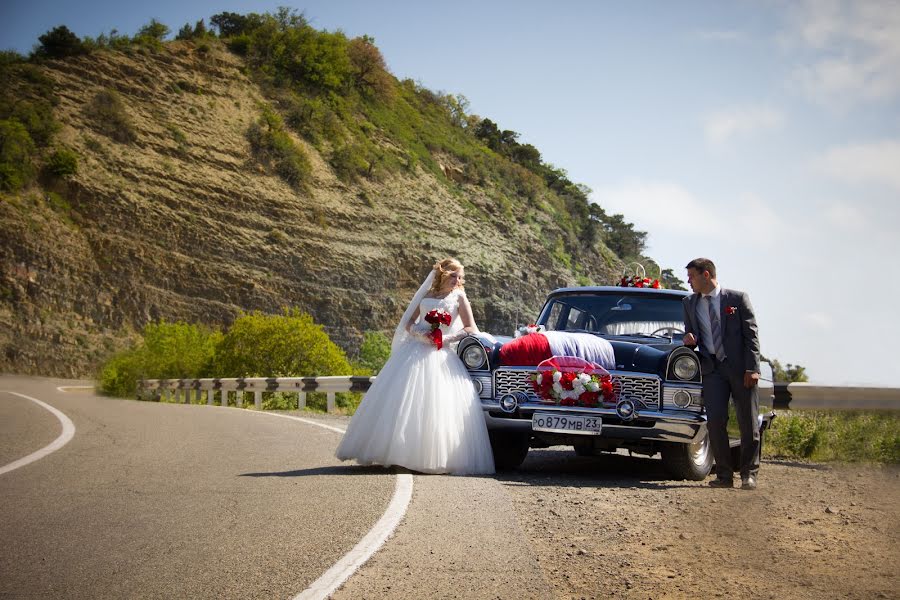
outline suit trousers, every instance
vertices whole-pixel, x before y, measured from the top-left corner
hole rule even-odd
[[[736,374],[730,369],[726,361],[719,361],[713,357],[714,369],[709,373],[703,375],[703,397],[708,419],[709,443],[715,460],[717,478],[733,480],[733,468],[727,427],[729,418],[728,407],[730,398],[734,400],[735,411],[741,434],[741,450],[739,470],[742,478],[752,475],[757,476],[760,463],[760,435],[758,419],[759,407],[758,386],[748,389],[743,385],[743,372]]]

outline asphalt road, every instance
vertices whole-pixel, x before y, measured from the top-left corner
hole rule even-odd
[[[389,470],[342,466],[332,455],[340,434],[310,425],[237,409],[152,403],[96,397],[89,391],[60,392],[55,388],[71,381],[6,376],[0,377],[0,468],[52,442],[63,429],[54,415],[31,401],[5,392],[14,391],[39,399],[65,413],[77,428],[73,439],[62,448],[37,461],[0,476],[0,598],[288,598],[301,592],[361,539],[383,513],[393,493],[396,478]]]

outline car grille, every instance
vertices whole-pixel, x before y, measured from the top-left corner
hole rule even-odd
[[[625,397],[640,400],[646,407],[654,409],[658,408],[660,384],[659,378],[654,376],[644,376],[628,375],[611,372],[613,387],[617,398]],[[538,400],[531,387],[530,378],[534,370],[498,368],[494,373],[494,387],[495,397],[508,393],[522,391],[527,392],[534,402]]]

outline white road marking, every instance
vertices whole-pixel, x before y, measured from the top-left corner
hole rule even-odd
[[[17,469],[40,459],[59,449],[69,442],[74,435],[76,428],[70,419],[64,414],[55,408],[39,400],[29,396],[15,392],[9,391],[5,391],[7,393],[33,401],[56,416],[62,425],[62,432],[52,443],[37,451],[0,468],[0,475]]]
[[[394,494],[386,512],[370,531],[357,545],[303,592],[295,596],[293,600],[325,600],[363,565],[384,543],[391,535],[405,514],[412,495],[413,477],[410,473],[398,474]]]
[[[58,386],[56,389],[61,392],[67,392],[74,389],[95,389],[95,385],[72,385],[68,386]]]
[[[386,511],[360,542],[304,591],[295,596],[293,600],[325,600],[358,570],[385,542],[393,533],[397,526],[405,515],[412,496],[413,478],[411,474],[402,473],[397,475],[394,493]],[[344,435],[346,430],[309,419],[288,415],[235,408],[236,410],[294,420]]]
[[[394,493],[386,511],[360,542],[304,591],[296,596],[292,600],[325,600],[358,570],[385,542],[393,533],[405,514],[412,496],[413,478],[412,474],[402,473],[397,475]],[[308,419],[293,416],[262,412],[256,413],[295,420],[343,434],[345,430]]]

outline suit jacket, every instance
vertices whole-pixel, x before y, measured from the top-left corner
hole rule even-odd
[[[721,288],[719,321],[721,326],[724,350],[727,357],[726,364],[733,375],[742,377],[745,371],[760,372],[760,349],[757,326],[754,312],[748,296],[745,292]],[[701,373],[707,375],[714,369],[714,358],[705,350],[697,317],[697,305],[703,295],[695,293],[683,299],[684,317],[686,333],[693,333],[699,342],[697,347],[701,357]]]

